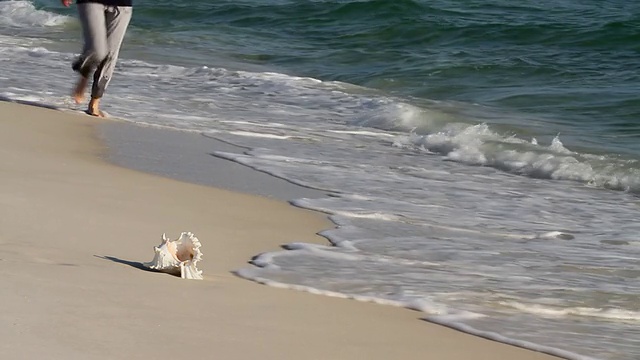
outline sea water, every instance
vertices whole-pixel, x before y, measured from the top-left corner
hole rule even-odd
[[[143,125],[193,131],[249,149],[243,154],[219,152],[215,155],[329,194],[322,198],[289,199],[295,205],[327,213],[337,226],[322,233],[333,246],[292,243],[279,252],[262,254],[237,275],[265,284],[410,308],[424,312],[424,319],[497,340],[575,359],[640,359],[640,226],[637,221],[640,204],[640,61],[640,7],[636,2],[619,0],[568,1],[438,0],[309,1],[269,0],[168,2],[140,0],[135,3],[134,17],[112,83],[103,102],[109,115]],[[0,1],[0,97],[75,110],[67,97],[75,78],[69,67],[80,47],[80,29],[74,12],[53,1]]]

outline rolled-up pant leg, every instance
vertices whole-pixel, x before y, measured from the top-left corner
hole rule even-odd
[[[132,16],[132,8],[119,6],[107,6],[104,11],[104,16],[106,28],[106,40],[108,52],[105,58],[99,64],[94,74],[94,79],[91,96],[94,98],[101,98],[111,79],[116,65],[120,49],[128,26]]]

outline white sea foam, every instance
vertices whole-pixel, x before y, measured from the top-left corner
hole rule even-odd
[[[397,215],[379,212],[354,211],[353,211],[335,211],[331,214],[347,217],[353,218],[368,219],[388,221],[401,221],[402,217]]]
[[[545,306],[537,304],[526,304],[510,301],[500,302],[506,306],[512,307],[521,311],[538,315],[556,317],[573,316],[594,317],[612,320],[617,320],[632,321],[636,322],[640,321],[640,312],[636,311],[613,308],[592,308],[584,307],[562,308]]]
[[[354,294],[350,294],[334,291],[324,290],[308,286],[291,284],[275,281],[265,277],[261,277],[251,268],[236,270],[235,272],[238,276],[259,283],[274,287],[302,291],[320,295],[339,298],[350,299],[362,302],[367,302],[398,307],[402,307],[427,313],[436,314],[443,316],[449,316],[456,319],[470,319],[482,317],[484,315],[467,312],[461,312],[451,311],[442,305],[431,303],[423,299],[403,301],[377,297]],[[265,268],[271,269],[275,269],[274,265],[270,265]]]
[[[292,137],[287,135],[283,135],[264,133],[253,132],[243,131],[231,131],[228,133],[235,135],[241,136],[256,137],[286,140]]]
[[[0,26],[23,27],[43,27],[58,26],[71,21],[70,17],[42,10],[36,9],[32,3],[28,1],[18,0],[10,0],[8,1],[0,1]]]
[[[559,231],[551,231],[549,232],[543,233],[536,236],[536,238],[556,239],[569,240],[574,239],[574,236],[570,234]]]
[[[542,146],[537,141],[528,144],[524,141],[510,137],[503,137],[491,131],[486,123],[458,128],[452,128],[425,135],[419,135],[415,133],[400,136],[394,140],[393,145],[397,147],[419,149],[429,153],[443,154],[447,159],[471,165],[489,166],[526,176],[545,179],[578,181],[589,185],[617,190],[640,192],[640,168],[630,167],[631,163],[601,156],[594,156],[590,154],[578,154],[566,149],[558,137],[554,138],[549,146]],[[510,148],[498,145],[499,143],[512,144],[517,148]]]
[[[364,130],[328,130],[331,132],[341,134],[361,135],[368,136],[378,137],[391,138],[395,136],[392,134],[379,132],[375,132]]]

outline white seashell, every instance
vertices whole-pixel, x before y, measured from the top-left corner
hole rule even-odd
[[[180,274],[181,278],[188,279],[203,279],[202,271],[197,269],[197,262],[201,260],[203,254],[200,250],[201,244],[197,237],[191,232],[182,232],[179,238],[175,240],[170,240],[164,233],[162,236],[162,241],[160,245],[154,247],[155,253],[154,259],[150,262],[142,264],[146,267],[156,270],[177,275]]]

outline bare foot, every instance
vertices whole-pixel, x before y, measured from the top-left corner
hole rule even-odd
[[[85,97],[85,93],[88,83],[88,78],[84,77],[81,76],[76,85],[72,94],[72,96],[76,104],[79,104],[83,102]]]
[[[98,117],[105,117],[104,113],[99,109],[100,98],[91,98],[88,108],[86,112],[87,114]]]
[[[101,118],[105,118],[107,116],[100,110],[95,111],[97,112],[91,112],[90,110],[86,110],[85,113],[89,115]]]

